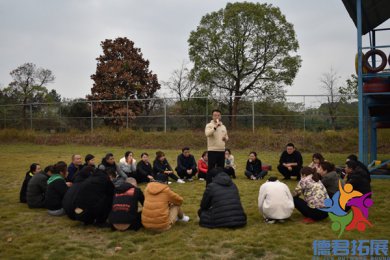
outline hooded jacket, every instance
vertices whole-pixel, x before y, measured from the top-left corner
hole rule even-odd
[[[225,137],[227,142],[228,139],[227,130],[225,126],[220,121],[221,125],[218,127],[216,127],[217,124],[212,119],[210,123],[206,125],[205,130],[205,134],[207,138],[207,145],[208,151],[225,151],[225,141],[223,141],[223,137]]]
[[[136,187],[129,183],[126,182],[121,185],[115,189],[115,192],[113,202],[112,209],[109,216],[109,222],[112,224],[131,224],[135,221],[138,210],[138,203],[139,201],[143,206],[144,202],[144,196],[141,190],[137,187]]]
[[[45,206],[45,195],[47,188],[47,182],[49,177],[46,173],[42,172],[39,172],[33,176],[28,184],[26,197],[28,206],[31,208],[44,208]]]
[[[159,230],[163,230],[168,229],[171,224],[169,218],[169,210],[170,204],[179,206],[183,203],[183,198],[176,193],[171,190],[167,184],[156,182],[150,182],[147,186],[144,193],[145,197],[144,206],[142,212],[142,223],[145,228],[150,229]]]
[[[200,207],[199,214],[200,220],[199,224],[203,227],[213,228],[222,227],[240,227],[246,225],[247,218],[241,203],[238,189],[229,176],[225,173],[220,173],[215,177],[213,178],[213,182],[208,185],[203,195]]]

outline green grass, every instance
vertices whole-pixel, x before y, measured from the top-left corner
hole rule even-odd
[[[0,149],[0,208],[0,259],[97,259],[106,258],[125,259],[231,259],[309,259],[312,255],[312,242],[316,239],[339,239],[330,227],[331,222],[327,220],[309,225],[301,223],[303,217],[295,210],[290,220],[282,224],[268,225],[263,222],[257,208],[257,199],[259,187],[265,181],[250,181],[244,178],[243,171],[249,150],[233,150],[238,166],[236,183],[239,189],[243,205],[248,217],[248,225],[240,229],[207,229],[199,227],[196,215],[205,184],[197,181],[184,184],[172,183],[171,188],[184,197],[183,209],[191,218],[190,223],[178,223],[170,230],[164,233],[154,233],[143,229],[137,232],[113,232],[109,229],[99,229],[91,226],[86,227],[65,217],[49,217],[44,209],[33,210],[18,202],[20,186],[30,162],[38,162],[43,166],[62,160],[69,162],[72,153],[93,153],[99,159],[107,152],[113,152],[118,161],[126,149],[119,147],[114,147],[67,145],[52,146],[25,144],[1,144]],[[390,233],[388,211],[390,207],[390,180],[372,180],[374,206],[370,210],[369,220],[375,225],[362,233],[355,231],[345,232],[342,238],[351,240],[356,239],[389,239]],[[258,152],[263,163],[270,163],[274,168],[270,175],[278,176],[275,170],[280,152]],[[341,165],[348,154],[324,153],[326,159]],[[165,150],[168,158],[173,165],[179,150]],[[156,150],[144,149],[146,150],[132,149],[138,158],[141,152],[146,151],[153,156]],[[312,153],[303,153],[304,163],[308,164]],[[193,154],[198,158],[203,150],[193,150]],[[286,182],[292,190],[296,184],[296,181]],[[390,154],[382,155],[381,158],[390,158]],[[121,246],[119,252],[114,249]],[[143,190],[146,185],[140,185]]]

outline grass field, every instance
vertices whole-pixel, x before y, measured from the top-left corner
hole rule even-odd
[[[43,166],[62,160],[69,162],[71,153],[92,153],[99,159],[107,152],[113,152],[118,161],[126,149],[117,147],[69,146],[70,145],[50,146],[26,144],[2,144],[0,148],[0,179],[0,259],[85,259],[90,258],[99,259],[106,258],[125,259],[232,259],[309,259],[313,256],[312,246],[313,240],[325,239],[330,240],[338,239],[336,234],[330,228],[330,219],[309,225],[301,223],[302,217],[296,210],[287,223],[270,225],[263,222],[257,208],[257,199],[259,187],[264,181],[250,181],[244,178],[243,171],[248,151],[244,150],[233,150],[238,166],[236,183],[239,189],[243,205],[248,217],[248,225],[240,229],[207,229],[199,227],[196,215],[205,184],[199,181],[183,184],[172,183],[171,188],[184,197],[183,209],[191,218],[190,223],[179,223],[166,233],[155,233],[142,229],[137,232],[114,232],[107,228],[101,229],[90,226],[86,227],[65,217],[49,217],[44,209],[38,210],[29,209],[25,204],[19,203],[19,190],[25,173],[31,162],[38,162]],[[390,239],[390,218],[388,213],[390,208],[390,180],[372,180],[374,206],[370,210],[369,219],[374,226],[363,233],[356,231],[345,232],[342,239]],[[258,151],[261,160],[272,165],[271,175],[278,176],[275,170],[279,153]],[[337,164],[342,164],[348,154],[324,153],[326,159]],[[165,150],[168,159],[173,165],[179,150]],[[155,150],[135,150],[136,157],[145,151],[154,157]],[[309,164],[311,154],[304,153],[304,164]],[[296,180],[286,182],[292,190],[296,184]],[[191,152],[199,159],[202,150],[195,150]],[[382,155],[381,158],[390,158],[390,154]],[[146,185],[140,185],[143,190]]]

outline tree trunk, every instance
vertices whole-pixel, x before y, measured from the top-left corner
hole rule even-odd
[[[236,118],[238,111],[238,107],[239,101],[241,97],[235,96],[233,102],[232,120],[232,129],[236,129],[237,127],[237,116]]]

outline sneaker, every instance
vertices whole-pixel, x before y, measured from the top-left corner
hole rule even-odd
[[[170,181],[168,181],[168,185],[172,184],[172,182]]]
[[[251,178],[251,180],[256,180],[256,177],[252,175]]]
[[[189,216],[185,215],[183,215],[183,217],[178,219],[178,221],[183,222],[189,222],[190,218]]]
[[[272,219],[265,219],[265,222],[268,224],[274,224],[276,221]]]
[[[315,220],[311,218],[305,218],[301,221],[304,223],[308,224],[315,223]]]
[[[191,178],[189,178],[188,181],[191,182],[194,180]]]
[[[204,178],[199,178],[199,181],[204,181]]]
[[[185,183],[185,181],[181,179],[179,179],[178,178],[177,183],[183,183],[181,184]]]

